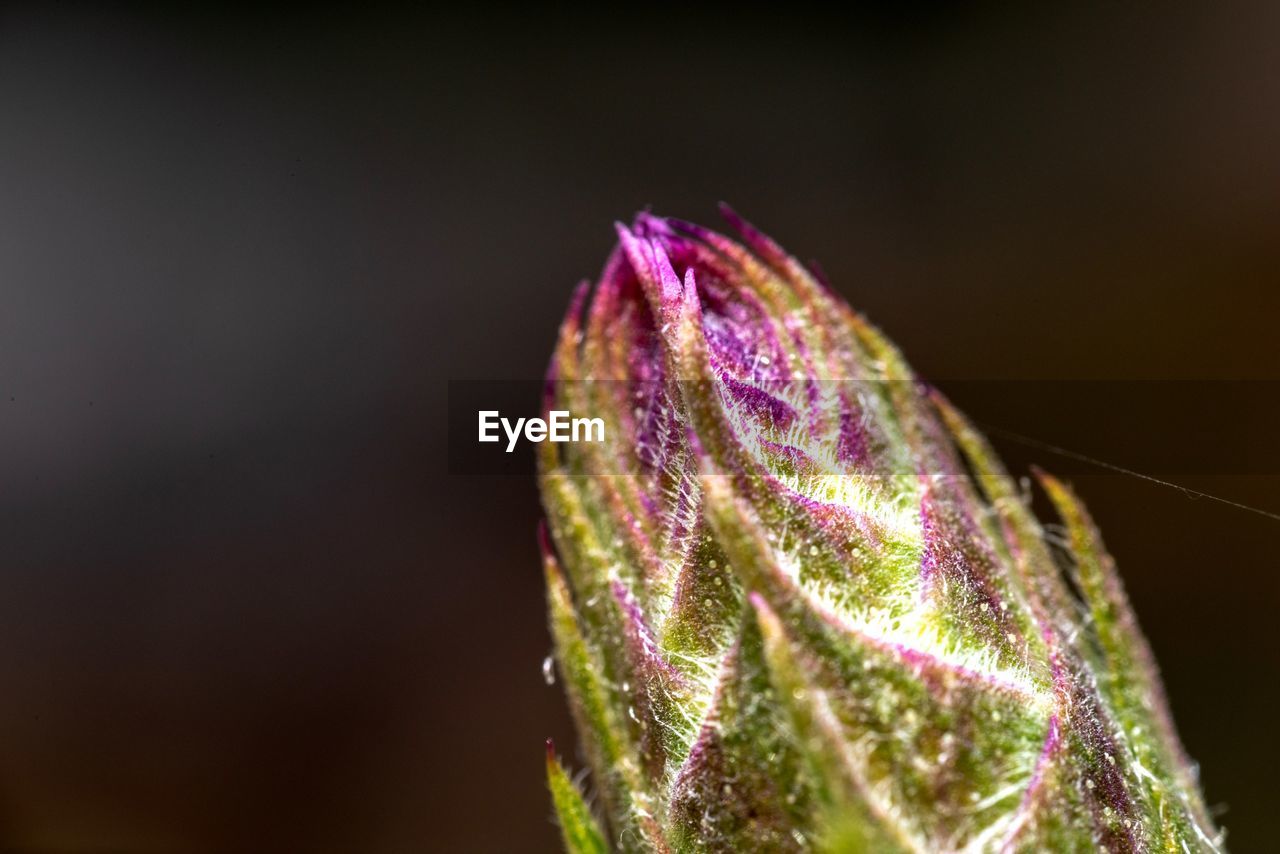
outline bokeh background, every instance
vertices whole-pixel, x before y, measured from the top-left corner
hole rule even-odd
[[[543,738],[553,736],[572,761],[573,736],[558,687],[543,684],[542,658],[549,652],[534,532],[538,498],[529,477],[449,475],[445,416],[448,380],[537,379],[574,282],[595,275],[613,241],[610,223],[652,203],[658,211],[709,221],[726,198],[802,257],[819,259],[839,289],[903,348],[924,376],[959,381],[961,405],[981,403],[984,419],[1125,463],[1144,449],[1230,450],[1238,463],[1189,471],[1178,482],[1272,511],[1280,511],[1276,396],[1205,392],[1219,381],[1280,380],[1280,5],[1169,4],[1159,9],[1028,10],[1026,4],[877,4],[836,21],[791,5],[789,14],[635,6],[619,13],[497,12],[439,14],[421,8],[195,9],[8,3],[0,10],[0,849],[42,851],[546,851],[557,849],[542,777]],[[1237,852],[1275,846],[1280,521],[1071,462],[1069,472],[1101,522],[1161,662],[1180,728]],[[1202,380],[1186,387],[1184,418],[1163,411],[1113,424],[1098,406],[1060,412],[1028,427],[1013,395],[969,402],[963,391],[1001,380]],[[1035,450],[1007,448],[1017,459],[1065,464]]]

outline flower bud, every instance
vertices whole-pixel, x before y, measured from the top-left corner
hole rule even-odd
[[[757,230],[726,210],[738,242],[691,223],[644,214],[625,227],[594,291],[584,282],[564,319],[548,378],[545,408],[605,420],[604,441],[539,445],[540,486],[550,535],[542,538],[556,660],[590,767],[603,832],[556,761],[548,766],[569,850],[668,850],[1073,851],[1216,850],[1219,840],[1171,722],[1156,668],[1097,529],[1068,487],[1046,474],[1037,474],[1068,532],[1069,554],[1054,553],[1022,490],[1008,476],[986,442],[942,396],[917,379],[895,348],[817,277]]]

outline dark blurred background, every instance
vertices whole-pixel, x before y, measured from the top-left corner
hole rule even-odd
[[[574,282],[596,273],[613,241],[610,224],[642,207],[711,222],[723,197],[804,258],[819,258],[836,286],[901,346],[924,376],[981,386],[984,380],[1280,380],[1280,52],[1280,5],[1169,4],[1158,11],[882,4],[842,18],[635,6],[615,15],[489,12],[443,16],[411,8],[277,12],[5,3],[0,33],[0,847],[28,851],[553,851],[558,845],[542,778],[542,739],[552,735],[572,761],[574,740],[560,693],[539,672],[548,648],[535,537],[537,490],[528,476],[449,476],[444,412],[448,380],[537,379]],[[1181,731],[1238,852],[1274,845],[1279,521],[1116,474],[1091,475],[1075,461],[1068,470],[1102,525],[1163,668]],[[1119,465],[1130,448],[1204,449],[1208,441],[1167,412],[1109,431],[1106,413],[1085,407],[1039,425],[1037,438],[1070,448],[1084,431]],[[1225,407],[1198,383],[1183,405],[1228,425],[1211,441],[1275,460],[1275,396]],[[1280,512],[1280,477],[1234,466],[1220,474],[1202,466],[1179,483]],[[1026,428],[1015,403],[985,395],[983,420]],[[1060,459],[999,442],[1012,456],[1062,468]]]

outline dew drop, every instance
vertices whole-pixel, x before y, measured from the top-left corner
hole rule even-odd
[[[542,663],[542,673],[545,684],[549,686],[554,685],[556,680],[554,668],[554,662],[552,656],[548,655],[544,659]]]

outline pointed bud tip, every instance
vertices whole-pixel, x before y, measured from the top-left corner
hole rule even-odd
[[[666,218],[652,214],[647,208],[637,214],[634,221],[638,231],[649,237],[664,235],[669,235],[673,233],[670,224]]]
[[[725,202],[720,202],[718,207],[722,216],[745,243],[749,249],[767,263],[775,266],[788,260],[788,254],[770,237],[741,215]]]
[[[545,519],[539,519],[537,526],[537,531],[536,535],[541,555],[544,560],[550,559],[554,559],[554,551],[550,536],[548,525]]]
[[[700,305],[696,288],[695,273],[693,267],[688,267],[686,271],[683,283],[682,295],[685,308],[690,311],[700,311]]]
[[[589,292],[592,286],[592,282],[588,279],[583,279],[576,287],[572,295],[568,315],[581,319]]]
[[[735,227],[740,223],[744,222],[743,218],[737,212],[727,201],[722,200],[717,203],[717,208],[722,217],[728,222]]]
[[[1031,464],[1029,468],[1033,476],[1047,492],[1064,492],[1069,491],[1065,483],[1061,480],[1036,464]]]
[[[675,271],[665,247],[657,240],[650,239],[649,243],[657,270],[658,278],[661,288],[661,296],[664,304],[669,304],[677,301],[684,295],[680,280]]]
[[[836,295],[836,291],[825,269],[817,259],[810,259],[806,265],[815,282],[830,296]]]

